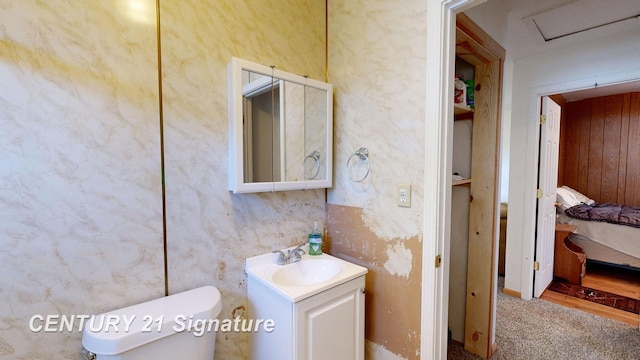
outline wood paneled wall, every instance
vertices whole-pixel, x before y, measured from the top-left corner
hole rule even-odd
[[[563,109],[566,113],[566,123],[561,134],[564,146],[559,178],[566,185],[575,189],[599,202],[612,202],[640,206],[640,92],[629,93],[588,99],[568,103]]]

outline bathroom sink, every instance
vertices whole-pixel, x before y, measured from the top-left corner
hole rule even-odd
[[[273,273],[272,280],[276,283],[287,286],[307,286],[312,285],[329,280],[336,276],[341,271],[340,263],[332,259],[314,259],[310,257],[292,264],[284,265]]]
[[[254,284],[258,283],[276,292],[291,302],[296,302],[361,276],[368,272],[367,268],[327,254],[308,256],[308,244],[303,247],[305,254],[299,262],[283,265],[276,264],[278,256],[272,253],[265,254],[247,258],[245,264],[245,272],[248,277],[248,281]]]

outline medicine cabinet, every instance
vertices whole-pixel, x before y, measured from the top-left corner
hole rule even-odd
[[[332,187],[333,105],[333,89],[332,85],[306,77],[285,72],[272,67],[233,57],[228,66],[229,172],[229,190],[235,193],[268,192],[290,190],[325,188]]]

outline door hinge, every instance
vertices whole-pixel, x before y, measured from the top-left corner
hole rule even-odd
[[[543,125],[546,123],[546,115],[540,115],[540,124]]]
[[[539,271],[540,269],[540,263],[538,261],[534,261],[533,267],[534,271]]]
[[[540,199],[541,198],[543,197],[543,193],[542,189],[537,189],[536,192],[536,198]]]
[[[438,268],[440,267],[442,262],[442,258],[441,255],[437,255],[435,258],[435,267]]]

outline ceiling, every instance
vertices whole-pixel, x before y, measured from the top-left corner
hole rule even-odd
[[[575,36],[582,33],[593,33],[588,36],[596,35],[596,33],[614,33],[640,27],[640,1],[636,0],[578,0],[543,9],[539,9],[522,19],[533,35],[543,42],[555,41],[562,38]]]
[[[547,49],[569,46],[576,43],[593,41],[604,38],[614,39],[616,35],[624,32],[637,31],[640,35],[640,0],[491,0],[487,1],[501,1],[508,12],[514,16],[528,32],[531,41],[530,48]],[[640,80],[616,84],[596,84],[591,88],[562,94],[567,101],[575,101],[587,98],[604,96],[623,93],[640,91]]]

